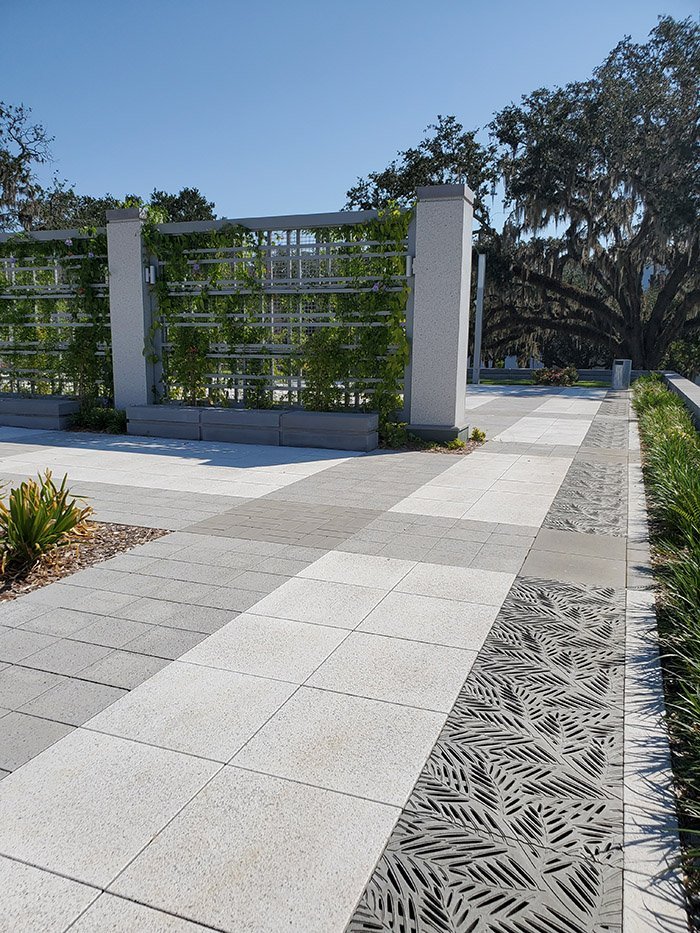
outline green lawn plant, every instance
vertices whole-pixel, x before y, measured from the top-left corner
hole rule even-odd
[[[686,870],[695,911],[700,920],[700,437],[682,400],[668,389],[657,375],[637,380],[634,385],[634,403],[638,416],[643,449],[643,466],[650,513],[655,576],[659,585],[657,605],[665,675],[669,724],[672,740],[674,772],[678,783],[679,811],[685,844]]]
[[[35,479],[30,478],[10,490],[8,495],[0,497],[0,573],[5,584],[31,570],[40,560],[49,557],[59,546],[90,536],[88,520],[93,511],[91,507],[71,496],[66,475],[58,487],[54,481],[50,469]]]

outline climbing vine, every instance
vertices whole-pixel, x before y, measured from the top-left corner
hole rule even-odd
[[[152,289],[158,304],[145,352],[161,371],[159,390],[164,399],[181,399],[190,404],[245,404],[248,408],[297,403],[311,410],[376,410],[385,421],[401,406],[403,377],[409,354],[405,326],[408,287],[406,275],[406,239],[412,214],[392,206],[367,223],[304,231],[303,240],[274,239],[275,234],[231,225],[215,230],[177,235],[162,232],[154,223],[145,225],[144,244],[158,270]]]
[[[40,241],[25,235],[17,235],[0,243],[0,388],[5,391],[30,394],[74,394],[84,399],[112,395],[112,365],[111,361],[106,236],[87,229],[74,239]]]

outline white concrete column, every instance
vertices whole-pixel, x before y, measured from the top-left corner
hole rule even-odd
[[[449,440],[466,434],[468,429],[465,412],[472,240],[473,194],[465,185],[440,185],[417,188],[412,337],[410,381],[410,431],[428,439]]]
[[[145,279],[144,252],[142,238],[142,221],[138,207],[107,211],[107,232],[110,308],[115,406],[119,408],[153,403],[153,367],[144,354],[145,341],[150,325],[150,296]]]

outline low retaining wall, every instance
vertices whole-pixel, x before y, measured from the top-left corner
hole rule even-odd
[[[491,368],[481,368],[480,373],[480,380],[492,379],[513,381],[525,384],[532,384],[532,379],[537,370],[527,368],[509,369],[501,367],[493,367]],[[581,381],[598,381],[608,385],[612,383],[612,369],[578,369],[579,377]],[[647,375],[649,371],[641,370],[632,370],[631,377],[632,381],[640,376]],[[467,381],[471,384],[473,370],[468,368]]]
[[[127,432],[134,435],[279,446],[313,447],[357,451],[369,451],[378,447],[378,415],[349,412],[330,413],[289,410],[255,410],[191,407],[171,405],[149,405],[127,407]]]
[[[700,387],[688,379],[674,372],[664,372],[663,377],[666,384],[671,390],[681,398],[689,411],[697,429],[700,430]]]
[[[17,396],[0,396],[0,426],[20,427],[41,430],[61,430],[69,428],[73,417],[80,409],[80,404],[78,400],[61,396],[41,396],[25,398]]]

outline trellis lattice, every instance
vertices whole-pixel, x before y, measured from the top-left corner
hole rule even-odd
[[[111,339],[106,244],[104,235],[76,241],[33,241],[8,239],[0,244],[0,389],[7,392],[33,394],[112,395]]]
[[[411,269],[408,245],[410,214],[395,210],[368,222],[306,229],[251,230],[238,226],[179,236],[150,230],[145,239],[154,256],[157,308],[154,312],[153,359],[158,364],[161,395],[166,399],[183,399],[191,403],[242,404],[253,408],[285,403],[329,410],[340,408],[389,408],[399,403],[407,354],[405,327]]]

